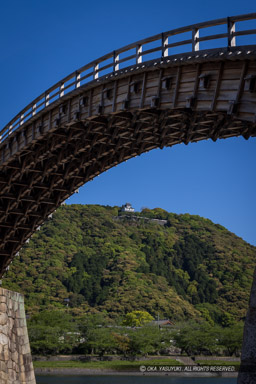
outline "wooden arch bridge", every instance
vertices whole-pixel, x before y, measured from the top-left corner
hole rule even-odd
[[[66,77],[37,98],[25,108],[0,131],[0,277],[21,247],[56,208],[82,185],[108,169],[128,159],[155,148],[210,139],[226,138],[241,135],[246,139],[256,134],[256,41],[251,45],[251,35],[256,35],[256,29],[235,28],[250,20],[256,20],[256,13],[220,19],[181,28],[156,35],[114,51],[88,64]],[[214,28],[223,28],[223,33],[214,34]],[[236,43],[246,36],[247,45]],[[182,53],[177,54],[177,47]]]

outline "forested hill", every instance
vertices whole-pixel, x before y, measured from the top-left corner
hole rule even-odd
[[[179,215],[167,212],[159,208],[151,210],[145,209],[139,213],[121,215],[119,207],[91,205],[66,205],[59,208],[52,217],[33,236],[30,242],[23,249],[13,263],[3,282],[4,287],[25,293],[28,313],[34,313],[41,309],[62,308],[67,304],[75,314],[102,311],[114,319],[134,310],[145,310],[154,316],[167,317],[174,320],[181,320],[191,318],[210,317],[216,322],[223,321],[228,312],[237,321],[245,316],[256,258],[256,249],[220,225],[212,223],[210,220],[187,214]],[[161,223],[150,219],[167,220]]]

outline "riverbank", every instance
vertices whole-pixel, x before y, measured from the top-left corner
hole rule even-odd
[[[239,366],[239,361],[215,360],[202,360],[202,356],[198,362],[197,362],[185,357],[182,362],[180,355],[177,359],[165,358],[146,359],[137,361],[118,360],[112,361],[76,361],[69,360],[34,361],[35,373],[41,375],[82,375],[91,376],[104,375],[155,376],[195,377],[237,377],[237,373]]]
[[[147,376],[147,377],[158,376],[181,377],[214,377],[231,378],[235,378],[238,376],[238,372],[212,373],[206,372],[202,373],[198,372],[186,372],[188,373],[182,372],[145,372],[143,373],[139,371],[121,371],[100,369],[78,368],[35,368],[35,375],[64,376],[138,376],[142,377]]]
[[[75,360],[52,360],[34,361],[33,363],[35,369],[73,369],[105,371],[122,371],[139,371],[141,366],[168,366],[179,367],[183,366],[183,363],[174,359],[166,358],[154,359],[156,358],[150,359],[146,359],[133,361],[125,360],[103,360],[89,361],[85,360],[81,361]]]

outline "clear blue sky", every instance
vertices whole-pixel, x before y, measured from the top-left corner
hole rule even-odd
[[[43,0],[10,0],[0,2],[0,69],[1,83],[0,106],[1,118],[0,122],[1,128],[27,104],[46,89],[71,72],[102,55],[139,39],[171,29],[185,25],[217,18],[256,11],[255,2],[251,0],[245,2],[238,0],[229,1],[217,0],[213,3],[209,1],[156,1],[148,0],[123,2],[119,1]],[[246,141],[240,137],[226,140],[220,140],[215,143],[209,141],[152,151],[118,166],[100,176],[80,189],[80,192],[69,199],[67,203],[78,203],[120,205],[128,201],[132,203],[137,210],[144,206],[152,208],[161,207],[171,212],[198,214],[223,225],[252,244],[256,244],[256,205],[255,194],[256,138]]]

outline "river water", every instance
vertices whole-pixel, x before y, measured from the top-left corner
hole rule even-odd
[[[236,384],[237,380],[236,378],[196,378],[162,377],[156,376],[152,377],[124,376],[58,376],[38,375],[36,378],[37,384]]]

